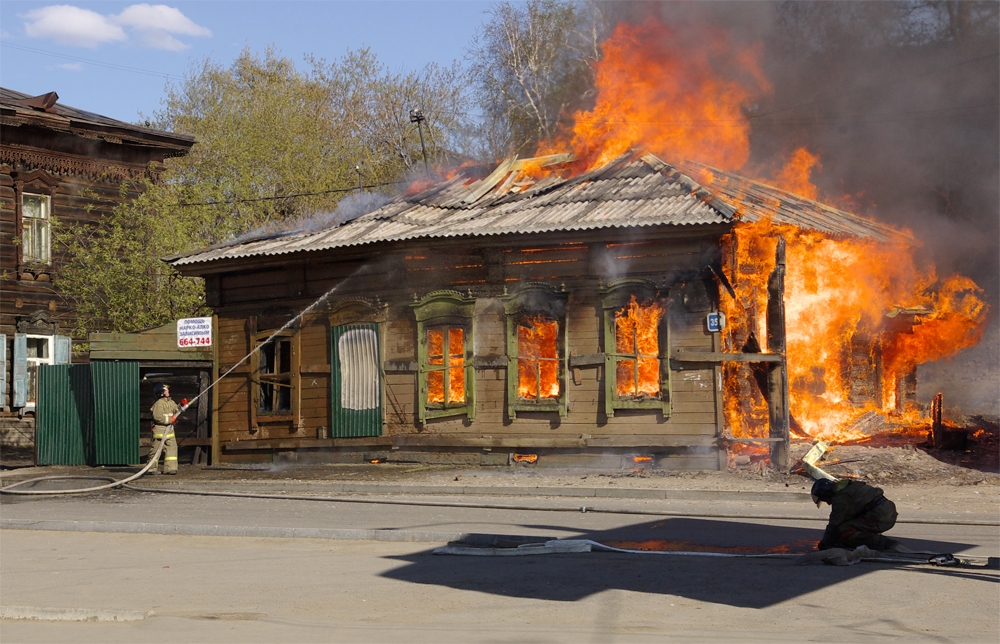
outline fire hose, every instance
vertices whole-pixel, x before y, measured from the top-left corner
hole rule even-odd
[[[120,480],[104,476],[56,476],[40,477],[17,482],[0,489],[0,494],[37,495],[56,495],[92,492],[123,486],[141,477],[158,461],[166,440],[167,433],[165,432],[154,454],[150,456],[145,467],[132,476]],[[326,292],[258,345],[189,402],[184,403],[174,417],[175,421],[185,411],[219,382],[265,346],[275,337],[291,326],[299,319],[326,300],[335,292],[354,277],[369,269],[364,265]],[[85,488],[62,490],[16,490],[10,489],[32,483],[48,480],[81,480],[103,480],[111,482],[103,485]]]
[[[164,432],[153,454],[151,454],[146,465],[136,473],[124,479],[118,479],[108,476],[92,476],[62,475],[39,477],[24,480],[13,483],[0,489],[0,494],[27,495],[57,495],[94,492],[121,486],[125,486],[129,483],[140,478],[159,461],[168,433]],[[21,490],[11,489],[29,484],[48,480],[98,480],[111,481],[103,485],[66,490]],[[182,406],[181,413],[187,408]]]

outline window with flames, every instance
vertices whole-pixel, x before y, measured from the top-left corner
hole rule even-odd
[[[665,417],[670,414],[669,326],[666,313],[666,298],[653,284],[645,280],[630,279],[614,283],[602,291],[602,304],[604,309],[605,351],[606,411],[608,417],[613,417],[616,409],[662,409]]]
[[[418,346],[418,384],[420,393],[419,418],[422,423],[435,418],[459,415],[466,415],[470,420],[475,416],[475,373],[473,365],[473,323],[475,300],[456,291],[444,290],[430,293],[412,305],[417,322]]]
[[[516,292],[503,298],[507,320],[508,392],[508,416],[515,419],[517,411],[557,412],[564,418],[568,413],[566,389],[566,333],[565,315],[567,294],[545,284],[527,283]]]

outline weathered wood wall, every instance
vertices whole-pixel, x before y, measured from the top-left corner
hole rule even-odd
[[[493,366],[477,369],[475,420],[459,416],[418,423],[417,373],[397,366],[416,362],[416,321],[408,303],[432,290],[451,288],[476,297],[474,355],[495,366],[506,353],[506,320],[499,296],[525,280],[563,286],[570,293],[566,319],[570,355],[581,356],[603,352],[603,312],[598,291],[606,281],[624,277],[641,277],[669,287],[670,350],[717,351],[716,337],[706,331],[704,319],[718,295],[698,277],[718,245],[718,231],[698,234],[673,228],[649,233],[639,242],[604,234],[601,242],[579,235],[533,237],[529,248],[525,237],[474,245],[456,240],[395,246],[369,257],[331,252],[323,260],[286,261],[280,266],[252,266],[208,277],[209,300],[218,312],[219,368],[222,374],[252,350],[249,329],[256,319],[258,331],[273,330],[339,283],[326,305],[334,305],[343,298],[364,297],[387,304],[386,320],[381,324],[383,360],[397,367],[384,374],[384,435],[376,439],[322,439],[331,423],[329,321],[324,306],[297,324],[301,390],[297,422],[250,424],[251,361],[246,361],[218,384],[218,429],[223,459],[248,449],[285,449],[364,445],[506,448],[701,448],[699,464],[717,468],[716,437],[722,425],[718,403],[718,378],[712,368],[673,371],[672,412],[667,418],[658,410],[620,410],[610,419],[604,414],[604,365],[570,369],[567,379],[569,414],[561,419],[557,413],[519,412],[514,420],[506,415],[506,369]],[[703,298],[684,298],[681,286],[686,282],[702,287]]]

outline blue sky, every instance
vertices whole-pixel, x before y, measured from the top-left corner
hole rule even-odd
[[[334,60],[348,50],[368,46],[392,70],[418,69],[431,62],[447,65],[463,55],[490,3],[470,0],[452,1],[247,1],[147,2],[26,2],[3,0],[0,6],[0,85],[34,95],[56,90],[62,103],[132,123],[160,108],[166,82],[176,82],[199,61],[208,58],[228,65],[245,47],[260,53],[272,43],[283,55],[301,64],[305,54]]]

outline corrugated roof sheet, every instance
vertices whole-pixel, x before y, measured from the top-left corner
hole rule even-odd
[[[893,229],[738,176],[713,170],[717,182],[706,188],[651,154],[638,159],[625,156],[597,170],[567,179],[549,176],[533,184],[518,185],[516,174],[508,171],[495,172],[486,179],[468,182],[460,178],[442,182],[414,195],[402,195],[382,207],[346,223],[237,241],[166,259],[176,267],[260,256],[275,256],[304,251],[321,251],[384,242],[452,237],[469,237],[653,226],[726,224],[741,216],[753,220],[769,215],[779,222],[840,234],[888,239]],[[692,175],[705,167],[690,163]]]
[[[738,210],[741,219],[751,221],[769,218],[777,223],[788,224],[827,233],[871,238],[881,241],[886,241],[903,236],[901,232],[891,227],[780,189],[699,163],[688,161],[684,166],[704,182],[705,187]]]

